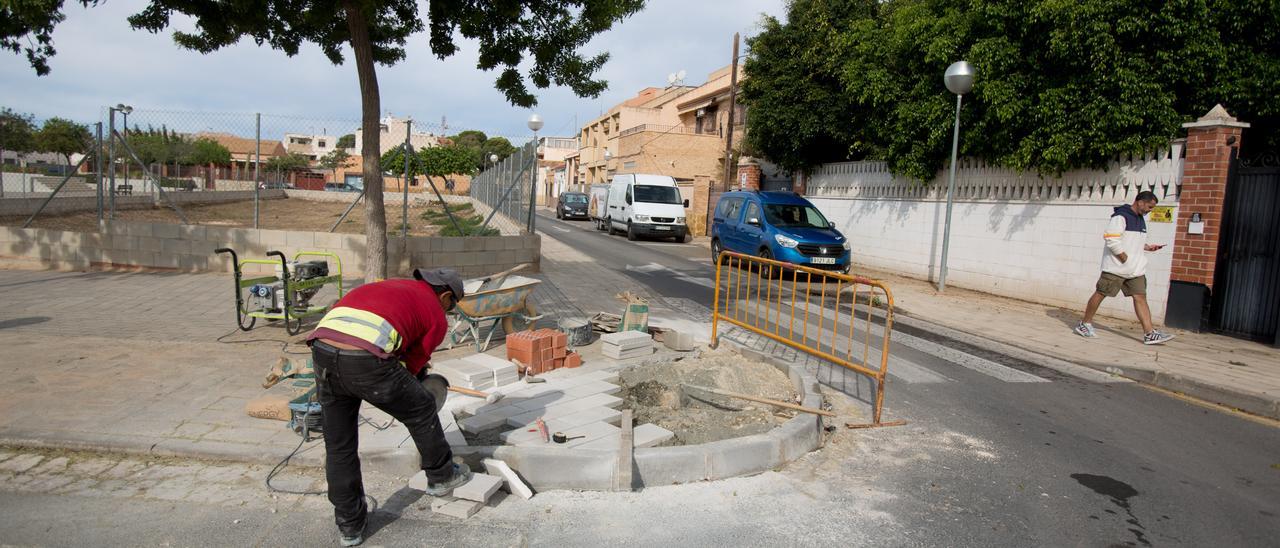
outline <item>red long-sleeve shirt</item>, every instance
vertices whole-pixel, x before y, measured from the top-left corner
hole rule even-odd
[[[321,338],[361,348],[381,358],[395,357],[404,363],[409,372],[416,375],[429,361],[434,350],[442,341],[447,331],[447,320],[438,298],[430,285],[420,280],[408,279],[392,279],[363,285],[349,292],[336,303],[334,307],[347,307],[373,313],[390,323],[398,333],[401,341],[399,347],[389,354],[368,341],[329,328],[318,328],[307,338],[308,342]]]

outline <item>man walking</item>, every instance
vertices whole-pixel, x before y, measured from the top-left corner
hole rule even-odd
[[[309,337],[322,412],[322,429],[326,450],[326,472],[329,499],[333,505],[343,547],[362,544],[368,516],[358,454],[358,418],[362,400],[384,411],[406,426],[419,452],[428,483],[427,494],[442,495],[470,480],[472,474],[466,465],[453,463],[451,451],[438,418],[436,400],[420,383],[432,353],[447,333],[446,314],[464,294],[463,282],[452,269],[414,270],[414,279],[397,279],[365,284],[348,293],[336,303]]]
[[[1075,333],[1087,338],[1097,337],[1091,322],[1102,301],[1122,291],[1125,296],[1132,297],[1135,311],[1145,333],[1143,343],[1147,345],[1161,344],[1173,338],[1173,336],[1154,329],[1146,296],[1146,281],[1145,272],[1147,264],[1145,253],[1157,251],[1165,246],[1146,243],[1147,233],[1145,217],[1159,202],[1153,192],[1143,191],[1138,194],[1133,204],[1116,207],[1104,234],[1105,246],[1103,253],[1100,277],[1096,285],[1096,290],[1087,303],[1083,319],[1074,329]]]

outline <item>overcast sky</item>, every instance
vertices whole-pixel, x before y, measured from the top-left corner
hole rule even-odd
[[[253,135],[253,112],[264,113],[264,138],[278,138],[277,131],[340,133],[334,126],[355,126],[360,118],[359,88],[353,63],[334,67],[315,46],[307,46],[295,57],[247,41],[207,55],[176,48],[169,32],[156,35],[130,30],[125,17],[140,10],[146,2],[115,0],[88,9],[73,1],[65,4],[67,18],[53,33],[57,54],[50,62],[52,73],[38,78],[22,56],[0,51],[0,105],[35,115],[38,121],[55,115],[87,123],[99,121],[104,106],[123,102],[137,108],[129,123],[180,126],[184,129],[218,130]],[[668,73],[686,70],[685,84],[703,84],[708,73],[730,62],[733,32],[741,32],[744,38],[758,32],[761,14],[782,15],[784,0],[651,0],[644,10],[589,43],[585,52],[610,51],[612,58],[599,74],[611,87],[598,99],[578,99],[565,87],[535,91],[540,103],[534,110],[546,120],[541,135],[574,135],[577,123],[586,121],[647,86],[665,86]],[[393,67],[378,66],[383,112],[430,123],[437,132],[442,116],[447,117],[450,134],[463,129],[478,129],[516,141],[529,138],[525,122],[531,111],[510,106],[492,84],[497,74],[476,69],[477,47],[464,41],[461,53],[442,61],[431,55],[425,33],[409,38],[407,60]],[[188,21],[174,21],[177,28],[191,28]]]

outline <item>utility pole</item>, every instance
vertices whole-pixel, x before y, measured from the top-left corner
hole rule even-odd
[[[732,169],[733,128],[735,111],[739,44],[739,34],[735,32],[733,42],[731,68],[731,81],[729,89],[729,99],[726,138],[725,167],[725,174],[722,190],[728,190]]]
[[[739,44],[739,33],[734,33],[731,66],[731,76],[727,128],[726,136],[725,165],[724,175],[721,187],[722,191],[728,191],[732,174],[733,120],[735,115],[737,75]],[[712,215],[713,207],[710,184],[708,181],[708,195],[706,201],[706,208],[704,220],[704,229],[705,235],[710,236],[710,229],[712,225]]]

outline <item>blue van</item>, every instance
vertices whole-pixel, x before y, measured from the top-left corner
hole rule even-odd
[[[792,192],[736,191],[725,193],[719,200],[713,214],[711,253],[716,257],[725,250],[787,262],[808,267],[848,273],[851,263],[849,241],[809,201]]]

